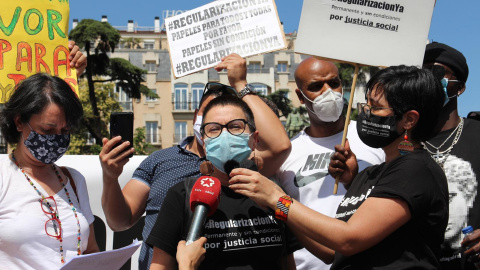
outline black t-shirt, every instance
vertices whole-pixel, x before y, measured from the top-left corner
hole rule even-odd
[[[475,269],[472,263],[466,262],[463,252],[460,246],[460,241],[464,238],[461,233],[461,229],[469,225],[476,229],[480,229],[480,188],[477,175],[480,175],[480,160],[479,156],[480,150],[480,121],[469,119],[464,119],[464,127],[457,143],[453,148],[447,158],[443,166],[448,181],[450,197],[450,208],[449,221],[445,235],[445,241],[442,247],[442,254],[440,259],[443,269],[448,270],[466,270]],[[456,132],[453,135],[454,129],[450,129],[439,133],[437,136],[429,141],[432,144],[437,147],[446,140],[444,146],[440,148],[440,151],[447,149],[453,142]],[[434,149],[426,145],[430,150]],[[447,139],[452,134],[448,141]]]
[[[286,227],[283,222],[276,220],[273,213],[264,211],[249,198],[235,193],[227,187],[223,187],[219,206],[214,214],[207,218],[203,232],[207,239],[205,260],[200,264],[200,269],[281,269],[280,258],[301,248],[294,236]],[[192,214],[188,209],[186,197],[185,184],[179,183],[170,189],[163,203],[155,225],[146,242],[163,250],[175,258],[177,245],[179,241],[186,238],[191,221]]]
[[[352,256],[345,256],[337,252],[331,270],[344,269],[440,269],[438,258],[448,217],[448,191],[446,178],[440,166],[423,150],[415,150],[414,152],[395,159],[391,162],[369,167],[357,175],[347,192],[337,210],[336,218],[347,222],[364,201],[369,197],[393,198],[400,199],[406,202],[411,213],[411,219],[397,230],[373,247]]]

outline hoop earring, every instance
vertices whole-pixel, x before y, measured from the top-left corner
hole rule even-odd
[[[398,148],[399,152],[401,155],[405,155],[414,151],[414,147],[413,143],[408,140],[408,132],[409,131],[405,130],[404,139],[399,145]]]
[[[203,175],[210,175],[214,172],[214,168],[212,163],[210,161],[206,160],[200,164],[200,173]]]

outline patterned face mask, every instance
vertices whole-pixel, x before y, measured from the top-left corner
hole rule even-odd
[[[24,142],[25,145],[32,155],[38,160],[45,164],[52,164],[64,155],[68,148],[70,141],[70,134],[63,134],[43,135],[39,134],[32,129],[28,123],[27,124],[31,130],[30,134]]]

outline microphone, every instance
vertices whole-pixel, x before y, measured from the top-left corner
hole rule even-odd
[[[221,183],[217,178],[210,176],[201,176],[195,183],[191,190],[190,199],[190,207],[192,212],[194,212],[192,220],[186,239],[186,245],[190,244],[199,238],[207,216],[211,216],[216,210],[220,201],[221,189]]]
[[[244,168],[249,169],[253,171],[257,171],[259,170],[257,165],[254,160],[248,159],[248,158],[240,162],[240,163],[234,160],[228,160],[224,165],[224,169],[227,175],[230,175],[231,171],[236,168]]]

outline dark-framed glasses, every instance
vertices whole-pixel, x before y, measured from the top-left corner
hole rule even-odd
[[[233,135],[238,136],[244,133],[246,127],[248,122],[246,120],[242,119],[235,119],[228,122],[228,123],[224,125],[214,122],[205,123],[201,128],[202,132],[209,138],[216,138],[220,136],[224,128],[226,128],[229,133]]]
[[[365,103],[357,103],[357,108],[359,112],[363,111],[365,115],[365,116],[368,120],[370,118],[372,114],[376,115],[376,112],[383,110],[393,110],[393,108],[389,108],[379,107],[372,106]]]
[[[58,240],[60,240],[62,236],[62,232],[61,223],[59,219],[57,205],[55,200],[53,196],[48,196],[50,197],[43,197],[43,198],[39,200],[41,205],[42,211],[49,216],[51,216],[51,218],[46,221],[45,224],[45,231],[47,235],[53,237]]]
[[[232,87],[224,84],[212,82],[206,83],[203,93],[204,96],[207,92],[212,91],[219,93],[226,94],[234,96],[238,96],[237,91]]]

